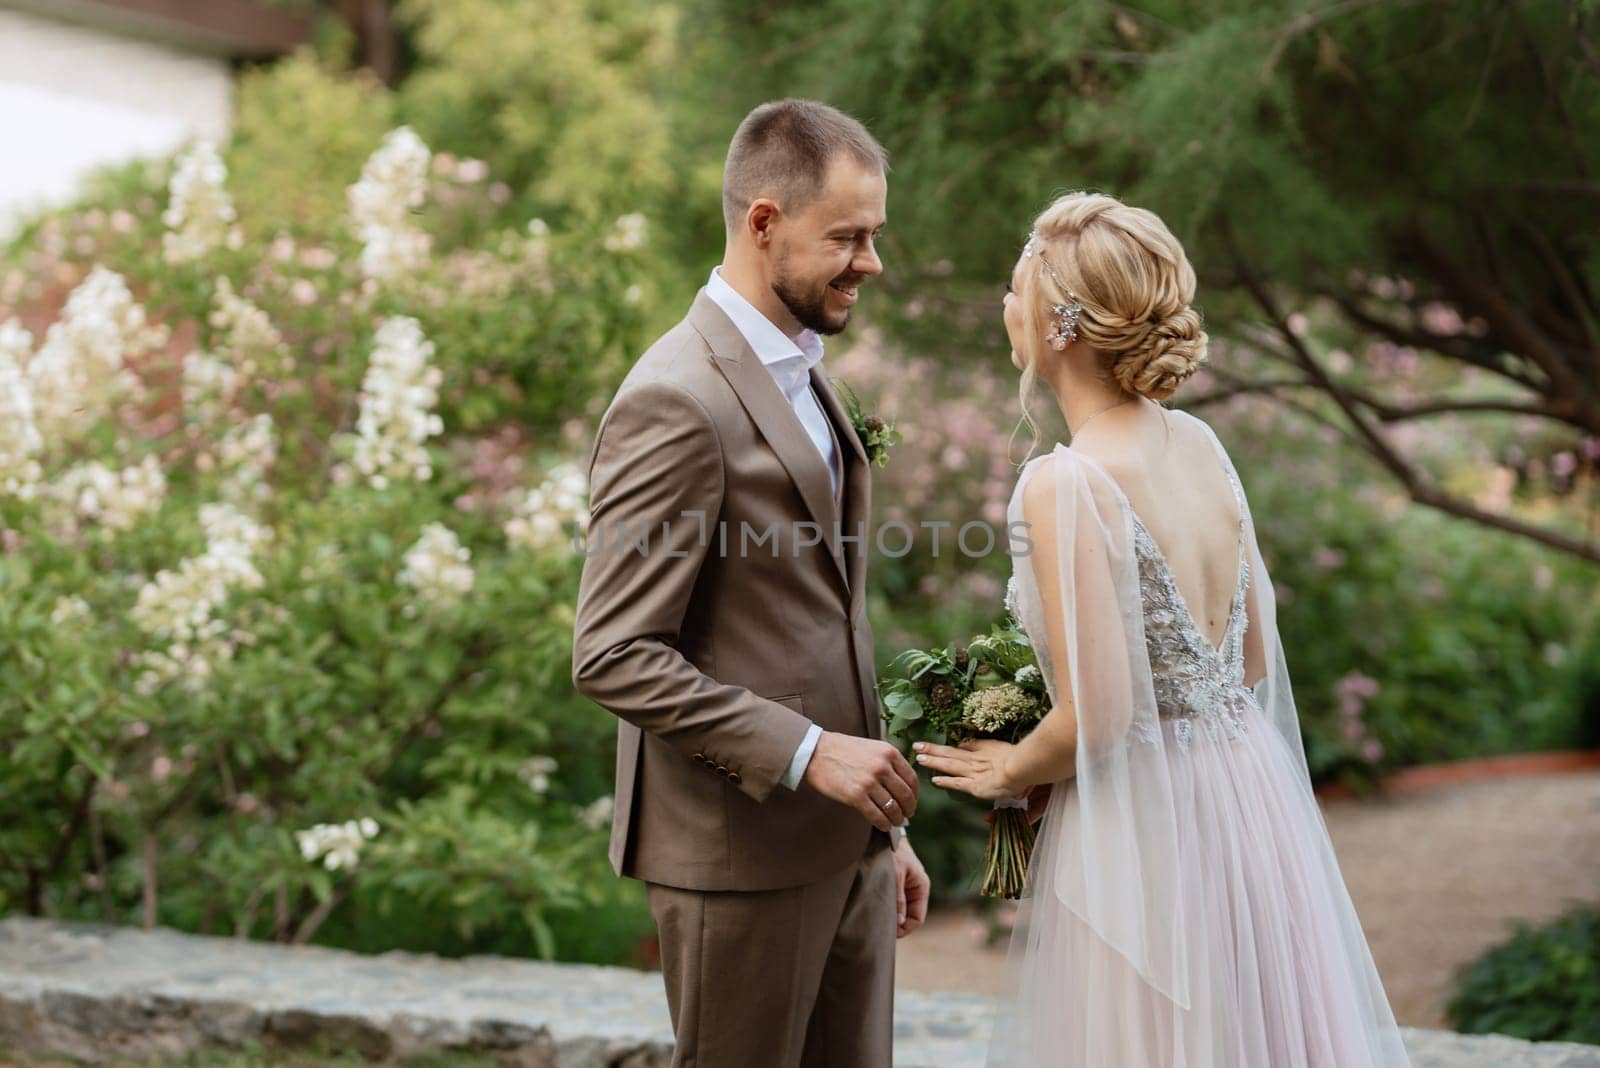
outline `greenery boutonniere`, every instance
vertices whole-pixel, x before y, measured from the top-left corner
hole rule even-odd
[[[892,419],[887,421],[876,415],[866,413],[858,396],[848,384],[838,379],[836,384],[841,392],[849,418],[867,453],[869,463],[880,468],[887,464],[889,447],[901,443],[902,437],[896,430]]]

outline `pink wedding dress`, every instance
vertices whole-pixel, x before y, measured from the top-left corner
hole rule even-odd
[[[1310,786],[1268,579],[1242,488],[1228,455],[1207,425],[1183,412],[1169,412],[1202,428],[1238,500],[1239,565],[1234,600],[1220,649],[1209,644],[1185,605],[1163,555],[1114,480],[1094,460],[1059,444],[1046,471],[1054,478],[1062,617],[1070,694],[1057,693],[1034,568],[1046,564],[1019,554],[1006,601],[1029,635],[1055,704],[1068,697],[1080,720],[1076,776],[1056,785],[1043,820],[1011,943],[1007,994],[997,1015],[987,1063],[993,1068],[1360,1068],[1410,1065]],[[1022,521],[1022,488],[1039,470],[1043,455],[1025,465],[1009,507],[1011,522]],[[1251,686],[1245,684],[1246,648],[1254,648],[1266,674]]]

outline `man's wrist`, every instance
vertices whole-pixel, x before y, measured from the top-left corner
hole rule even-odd
[[[780,780],[780,784],[791,790],[797,790],[803,781],[811,760],[815,753],[816,746],[824,732],[819,724],[812,723],[796,750],[787,769]]]

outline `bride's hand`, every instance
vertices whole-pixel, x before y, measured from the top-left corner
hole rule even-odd
[[[991,739],[968,740],[956,748],[921,742],[913,745],[917,764],[943,774],[935,774],[931,780],[935,786],[961,791],[986,800],[1020,796],[1026,792],[1028,786],[1013,781],[1007,771],[1010,756],[1016,747],[1012,744]]]

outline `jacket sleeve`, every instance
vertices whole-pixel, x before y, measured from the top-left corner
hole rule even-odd
[[[687,391],[670,383],[650,382],[626,389],[615,398],[599,430],[590,467],[589,528],[575,620],[572,669],[577,690],[622,719],[659,738],[758,801],[764,801],[782,777],[813,722],[802,714],[741,687],[717,682],[688,661],[676,648],[684,615],[712,541],[725,487],[720,442],[708,413]]]

